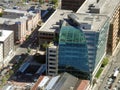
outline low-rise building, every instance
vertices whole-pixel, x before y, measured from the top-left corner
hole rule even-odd
[[[15,31],[14,32],[15,38],[14,36],[15,40],[15,43],[21,43],[25,40],[27,35],[30,35],[32,31],[36,28],[38,23],[40,20],[40,14],[38,10],[37,9],[34,11],[26,11],[11,9],[5,9],[1,18],[0,19],[0,29],[2,29],[9,30],[7,29]]]
[[[54,40],[52,39],[54,39],[56,34],[59,34],[60,28],[62,24],[62,21],[66,19],[68,14],[73,11],[65,10],[61,10],[57,9],[50,17],[39,30],[39,39],[40,43],[39,41],[40,45],[41,45],[46,42],[49,43],[52,41]]]
[[[68,73],[65,72],[65,73],[52,77],[48,76],[40,76],[40,77],[35,84],[31,89],[32,90],[89,90],[88,87],[89,89],[90,83],[88,80],[81,80],[73,76]]]

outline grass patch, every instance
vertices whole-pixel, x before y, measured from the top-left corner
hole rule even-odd
[[[98,78],[99,78],[99,77],[103,70],[103,68],[100,68],[97,73],[95,77]]]
[[[101,67],[104,67],[108,64],[109,60],[108,58],[104,58],[102,63]]]

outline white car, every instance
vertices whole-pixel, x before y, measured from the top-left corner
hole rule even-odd
[[[117,82],[120,83],[120,80]]]
[[[113,82],[108,81],[107,84],[109,85]]]
[[[105,89],[108,90],[109,90],[108,86],[105,86]]]
[[[118,89],[114,87],[112,90],[116,90]]]
[[[113,79],[111,78],[108,79],[109,82],[113,82]]]

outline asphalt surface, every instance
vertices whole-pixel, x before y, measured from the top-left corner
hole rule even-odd
[[[110,75],[111,77],[113,73],[114,74],[116,68],[120,67],[120,44],[117,48],[117,49],[114,55],[112,57],[111,55],[110,61],[106,67],[105,68],[100,77],[97,81],[97,83],[94,88],[93,90],[120,90],[120,89],[117,89],[120,87],[120,83],[117,82],[120,81],[120,71],[117,77],[112,84],[107,84],[110,82],[108,80],[110,79]]]

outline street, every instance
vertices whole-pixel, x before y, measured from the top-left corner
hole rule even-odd
[[[119,88],[120,87],[120,83],[118,83],[119,81],[117,80],[120,80],[120,72],[118,75],[115,80],[110,83],[109,80],[114,73],[115,73],[115,69],[118,68],[120,68],[120,47],[119,49],[120,46],[118,46],[118,48],[116,52],[112,57],[111,60],[106,67],[101,76],[98,80],[98,84],[97,82],[95,89],[94,87],[94,90],[119,90],[114,88]]]

